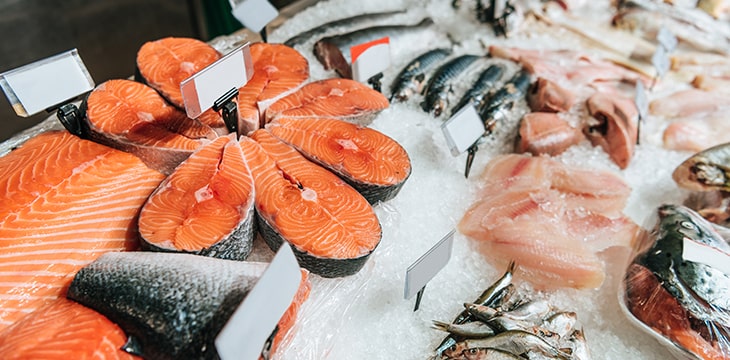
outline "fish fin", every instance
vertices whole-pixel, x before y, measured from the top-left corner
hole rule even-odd
[[[418,81],[419,83],[424,81],[425,77],[425,73],[421,73],[415,76],[414,75],[414,79]]]
[[[447,332],[447,327],[448,329],[449,324],[447,323],[435,320],[433,320],[432,328],[443,331]]]
[[[122,350],[130,354],[137,356],[143,356],[141,343],[139,341],[136,337],[129,335],[126,342],[122,347],[121,350]]]

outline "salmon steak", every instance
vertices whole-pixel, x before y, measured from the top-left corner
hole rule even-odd
[[[221,54],[205,42],[191,38],[184,38],[168,37],[148,42],[142,45],[137,54],[136,61],[139,79],[157,91],[172,104],[179,108],[185,108],[180,87],[180,83],[222,57]]]
[[[361,193],[371,204],[392,199],[396,196],[411,173],[411,164],[407,152],[394,140],[379,131],[337,119],[319,118],[280,118],[266,126],[267,131],[292,146],[312,161],[335,173]]]
[[[334,174],[307,159],[293,148],[279,140],[265,130],[260,129],[251,134],[251,138],[241,137],[240,142],[251,168],[256,190],[256,206],[258,225],[263,238],[270,248],[275,252],[284,241],[290,244],[301,266],[322,277],[341,277],[351,275],[359,271],[381,240],[381,227],[373,208],[362,195]]]
[[[233,313],[239,306],[267,268],[267,263],[226,260],[181,253],[135,252],[115,252],[104,255],[78,272],[69,288],[68,297],[101,313],[120,326],[130,338],[136,340],[126,350],[136,355],[152,359],[219,359],[214,341]],[[302,271],[300,289],[293,300],[297,305],[291,305],[282,318],[280,332],[285,335],[297,313],[300,303],[306,300],[310,287],[306,271]]]
[[[338,118],[363,125],[368,125],[378,113],[389,106],[387,98],[380,93],[356,81],[348,79],[327,79],[309,83],[293,93],[284,97],[273,104],[266,110],[266,121],[270,122],[279,117],[329,117]]]
[[[140,208],[146,199],[164,178],[163,174],[150,169],[137,157],[87,140],[83,140],[65,131],[52,131],[38,135],[0,159],[0,166],[3,170],[0,183],[5,192],[5,199],[0,206],[0,276],[3,280],[0,284],[0,331],[31,312],[64,294],[68,285],[76,272],[105,252],[131,250],[137,247],[136,219]]]
[[[255,43],[250,46],[251,57],[253,62],[254,73],[250,80],[241,88],[237,99],[239,116],[238,128],[241,134],[245,135],[264,126],[264,115],[266,110],[272,103],[298,89],[309,77],[309,68],[308,61],[299,52],[292,48],[281,44]]]
[[[0,357],[7,360],[16,359],[57,359],[61,360],[80,359],[134,360],[139,358],[121,350],[127,339],[125,333],[115,324],[102,315],[91,309],[65,298],[59,298],[22,319],[0,333]]]
[[[228,136],[220,137],[197,150],[168,176],[150,196],[140,211],[139,222],[139,230],[143,248],[158,251],[179,251],[227,259],[243,260],[250,254],[255,234],[254,196],[253,181],[239,144],[234,133]]]
[[[618,175],[608,171],[586,170],[567,166],[551,158],[512,154],[494,157],[484,170],[478,199],[466,212],[458,225],[460,232],[477,241],[479,249],[492,264],[501,267],[514,260],[519,266],[522,277],[540,288],[599,288],[605,277],[605,267],[598,253],[612,247],[629,248],[638,227],[627,217],[621,214],[631,190]]]
[[[143,84],[127,80],[109,80],[96,87],[89,95],[82,107],[85,112],[86,125],[90,139],[95,141],[136,155],[150,167],[169,175],[173,169],[199,147],[218,136],[212,129],[196,120],[188,118],[185,113],[167,104],[163,98],[151,88]]]

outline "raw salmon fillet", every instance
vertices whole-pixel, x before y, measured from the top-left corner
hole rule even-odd
[[[135,156],[89,141],[80,139],[66,132],[48,132],[37,136],[4,157],[0,158],[0,186],[5,194],[5,199],[0,205],[0,279],[0,331],[4,328],[48,302],[62,296],[76,271],[105,252],[127,250],[137,248],[136,217],[144,201],[165,176],[148,168]]]
[[[86,119],[91,139],[104,144],[136,155],[152,168],[167,174],[197,148],[218,136],[212,129],[196,120],[188,118],[185,113],[167,104],[163,98],[151,88],[143,84],[127,80],[109,80],[96,87],[90,94],[85,103]]]
[[[254,197],[253,180],[239,144],[234,134],[224,137],[220,137],[196,151],[167,177],[149,198],[141,210],[139,220],[139,229],[143,247],[159,251],[181,251],[227,259],[244,260],[250,253],[255,233],[254,226]]]
[[[400,190],[411,172],[411,164],[407,152],[396,141],[376,130],[337,119],[317,118],[280,118],[274,122],[267,125],[266,129],[272,134],[295,148],[312,161],[321,165],[338,175],[357,190],[372,204],[394,198]]]
[[[267,123],[279,117],[333,117],[365,125],[371,122],[378,113],[389,106],[387,98],[380,93],[356,81],[347,79],[327,79],[309,83],[293,93],[277,101],[266,110]]]
[[[221,56],[213,47],[197,39],[168,37],[143,44],[137,54],[136,62],[139,74],[147,85],[158,91],[171,103],[179,108],[184,108],[184,103],[180,89],[180,83],[220,58]]]
[[[488,260],[500,268],[514,259],[523,273],[525,279],[542,288],[568,287],[581,288],[599,288],[605,277],[604,265],[597,253],[610,247],[629,247],[638,227],[621,213],[631,190],[620,177],[608,171],[586,170],[570,167],[550,158],[511,154],[495,157],[487,166],[482,176],[484,186],[479,192],[479,197],[466,212],[458,226],[460,232],[478,241],[478,246]]]
[[[241,134],[245,135],[263,126],[264,122],[263,116],[266,110],[272,103],[298,89],[309,77],[308,61],[299,52],[290,47],[279,44],[255,43],[250,46],[250,50],[254,69],[253,77],[241,88],[237,99],[239,116],[239,130]]]
[[[256,193],[256,207],[260,229],[267,244],[275,251],[284,240],[291,244],[301,266],[316,274],[326,277],[337,277],[351,275],[360,270],[381,239],[381,227],[372,207],[362,195],[331,172],[309,161],[295,150],[261,128],[253,133],[250,138],[242,137],[240,141],[254,178]]]
[[[7,360],[16,359],[57,359],[61,360],[76,359],[82,359],[131,360],[139,358],[125,352],[120,348],[126,343],[127,337],[119,327],[102,315],[91,309],[65,298],[60,298],[39,309],[11,326],[0,334],[0,357]]]

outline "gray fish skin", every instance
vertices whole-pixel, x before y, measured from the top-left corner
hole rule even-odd
[[[216,259],[202,256],[174,253],[136,252],[111,252],[103,255],[77,273],[68,290],[67,297],[99,312],[121,327],[127,335],[135,337],[141,346],[142,355],[148,359],[217,359],[218,355],[215,349],[214,339],[264,271],[267,264]]]
[[[482,107],[478,111],[485,125],[487,132],[491,132],[494,127],[499,122],[506,116],[505,112],[511,111],[517,101],[526,97],[530,84],[530,74],[524,70],[520,70],[498,90],[484,102]]]
[[[344,34],[322,38],[314,44],[314,52],[316,57],[326,70],[334,69],[341,77],[351,79],[352,77],[350,51],[350,47],[382,38],[388,36],[392,45],[395,38],[406,34],[417,33],[422,33],[426,37],[426,32],[430,30],[434,24],[432,18],[426,18],[417,24],[413,25],[392,25],[376,26],[359,30]]]
[[[374,25],[382,21],[385,21],[397,15],[406,13],[405,9],[404,10],[391,11],[378,13],[370,13],[358,15],[333,21],[323,24],[292,37],[283,42],[284,45],[292,47],[299,45],[314,37],[325,34],[335,27],[349,26],[352,30]]]
[[[405,101],[412,95],[420,92],[425,79],[425,75],[442,60],[452,53],[447,49],[433,49],[421,55],[406,65],[404,69],[397,75],[391,87],[391,94],[390,101]]]
[[[505,69],[504,65],[495,64],[490,66],[482,72],[467,92],[453,108],[451,112],[452,115],[456,113],[471,102],[474,104],[475,110],[481,107],[485,97],[492,90],[496,84],[503,76]]]
[[[493,337],[482,339],[465,340],[467,348],[492,348],[509,352],[513,354],[522,354],[531,351],[536,351],[546,355],[562,359],[571,359],[570,355],[554,347],[539,337],[531,333],[518,330],[511,330],[499,334]]]
[[[508,352],[496,349],[490,348],[471,348],[463,351],[461,357],[458,359],[471,360],[522,360],[523,358],[512,354]]]
[[[658,208],[659,220],[647,240],[653,242],[646,252],[639,256],[635,262],[645,267],[654,273],[667,291],[695,318],[710,323],[716,323],[730,329],[730,325],[730,278],[722,272],[706,265],[684,260],[682,255],[685,238],[713,247],[730,254],[730,247],[719,234],[715,232],[711,224],[695,212],[683,206],[675,205],[663,205]]]
[[[476,321],[463,324],[451,324],[438,321],[433,321],[433,327],[436,329],[451,333],[451,334],[465,338],[483,338],[495,335],[494,330],[486,324]]]
[[[424,100],[421,105],[423,110],[427,112],[432,113],[436,116],[440,116],[446,109],[448,105],[448,94],[451,88],[450,83],[476,61],[483,57],[475,55],[461,55],[451,60],[439,67],[429,81],[425,89],[424,96]]]

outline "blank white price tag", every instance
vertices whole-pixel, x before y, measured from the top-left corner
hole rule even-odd
[[[205,111],[211,108],[216,100],[233,88],[239,89],[244,86],[253,74],[253,65],[250,52],[249,44],[247,43],[224,56],[220,59],[180,83],[181,90],[187,115],[191,118],[196,118]]]
[[[464,107],[453,116],[449,120],[442,124],[441,129],[446,139],[447,144],[453,156],[457,156],[465,151],[484,135],[485,131],[484,125],[474,106],[470,104]]]
[[[645,120],[648,113],[648,109],[649,105],[644,86],[641,80],[637,80],[635,91],[635,104],[637,108],[639,115],[640,119]]]
[[[270,264],[259,280],[230,318],[215,340],[215,345],[221,360],[257,360],[266,341],[291,303],[301,283],[301,273],[300,268],[291,248],[287,244],[283,244]]]
[[[417,293],[448,263],[452,253],[454,229],[417,260],[407,269],[406,276],[404,294],[404,299],[409,299]]]
[[[91,77],[79,55],[76,48],[68,51],[0,74],[0,85],[17,115],[27,117],[72,99],[79,95],[92,90],[95,85]]]
[[[685,261],[690,261],[707,265],[720,271],[729,276],[730,276],[730,255],[717,248],[685,238],[683,241],[683,252],[682,256]]]
[[[666,49],[662,46],[657,46],[656,50],[651,59],[652,61],[652,65],[656,68],[658,77],[663,77],[668,71],[670,67],[670,62],[669,55]]]
[[[350,53],[352,61],[352,69],[353,79],[360,82],[365,82],[373,76],[384,71],[389,67],[391,62],[390,55],[390,49],[389,36],[366,43],[350,47]]]
[[[238,20],[247,28],[258,33],[270,22],[278,16],[278,11],[268,0],[229,0],[232,8],[232,15]]]
[[[676,46],[678,45],[678,41],[676,37],[663,25],[659,30],[657,34],[657,40],[662,47],[664,47],[667,52],[670,53],[675,50]]]

